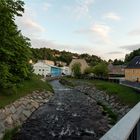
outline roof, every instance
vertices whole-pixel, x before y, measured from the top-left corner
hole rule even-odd
[[[140,56],[137,56],[133,58],[127,66],[126,68],[140,68]]]

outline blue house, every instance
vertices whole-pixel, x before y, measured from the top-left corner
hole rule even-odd
[[[52,66],[51,67],[51,76],[55,77],[56,76],[61,76],[62,72],[62,69],[58,67]]]

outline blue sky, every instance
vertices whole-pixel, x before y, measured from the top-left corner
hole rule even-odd
[[[97,55],[104,59],[108,60],[109,58],[113,59],[117,58],[119,59],[123,59],[127,53],[131,52],[131,51],[140,47],[140,7],[139,9],[140,1],[138,0],[24,0],[25,4],[25,12],[22,17],[17,17],[16,21],[23,34],[31,39],[32,47],[36,48],[45,47],[54,49],[70,51],[80,53],[87,53]]]

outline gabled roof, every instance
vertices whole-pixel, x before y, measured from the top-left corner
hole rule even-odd
[[[140,56],[137,56],[133,58],[127,66],[126,68],[140,68]]]

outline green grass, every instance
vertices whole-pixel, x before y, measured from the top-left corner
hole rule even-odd
[[[133,106],[140,101],[140,94],[139,92],[132,88],[117,84],[118,83],[113,83],[105,81],[97,80],[90,80],[89,82],[94,84],[97,88],[97,89],[106,91],[109,95],[113,95],[111,94],[118,96],[119,99],[122,103],[127,104]]]
[[[67,81],[74,83],[72,84],[77,85],[77,83],[80,84],[80,80],[82,84],[83,83],[91,85],[95,85],[97,89],[105,91],[110,95],[116,95],[121,102],[123,104],[133,106],[139,102],[140,100],[140,91],[136,91],[135,89],[121,85],[120,85],[116,83],[112,83],[107,81],[97,80],[89,80],[79,79],[69,78],[65,78],[65,80],[69,80]]]
[[[112,111],[112,110],[102,103],[101,102],[97,102],[97,104],[103,107],[103,111],[105,112],[103,112],[105,115],[108,114],[108,117],[111,118],[110,123],[112,125],[116,124],[116,123],[118,119],[118,115]]]
[[[6,130],[4,135],[2,139],[3,140],[12,140],[13,136],[18,132],[20,127],[15,127],[15,128],[7,130]]]
[[[47,82],[48,81],[44,82],[39,79],[42,79],[38,76],[36,76],[34,75],[31,80],[27,80],[22,83],[19,84],[16,88],[15,92],[12,94],[6,94],[1,91],[0,92],[0,108],[2,108],[7,105],[13,102],[21,97],[22,97],[30,93],[31,93],[36,90],[42,91],[44,90],[49,91],[53,91],[51,85]],[[7,92],[9,92],[8,90]]]

